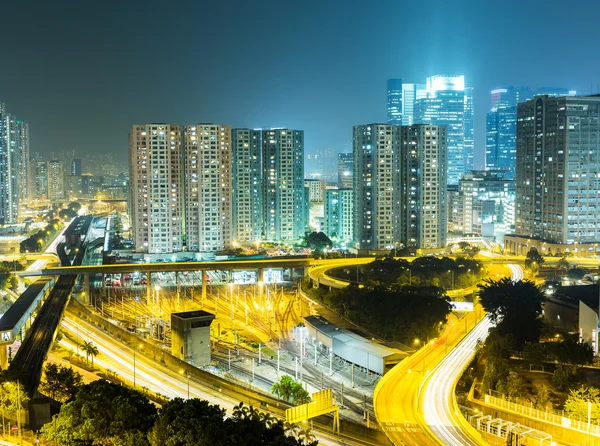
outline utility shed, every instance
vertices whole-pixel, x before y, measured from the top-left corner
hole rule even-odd
[[[210,364],[211,360],[210,343],[210,326],[215,317],[215,315],[202,310],[176,313],[171,313],[171,324],[172,354],[177,357],[187,362],[197,365],[203,365]]]
[[[308,340],[313,343],[318,343],[318,347],[327,353],[331,351],[333,355],[337,356],[346,361],[373,373],[382,375],[408,355],[400,350],[388,347],[376,342],[358,335],[344,328],[340,328],[321,316],[308,316],[304,318]]]

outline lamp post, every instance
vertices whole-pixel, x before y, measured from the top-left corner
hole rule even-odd
[[[448,270],[449,273],[451,273],[451,289],[454,289],[454,270]]]
[[[190,397],[190,375],[188,371],[180,370],[180,374],[182,375],[186,374],[185,375],[187,379],[187,399],[191,398]]]
[[[138,345],[134,345],[133,348],[133,386],[135,389],[136,385],[136,349],[139,348],[141,349],[142,345],[141,343]]]

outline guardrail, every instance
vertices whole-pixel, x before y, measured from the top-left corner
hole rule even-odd
[[[514,412],[525,416],[566,428],[573,429],[585,433],[590,433],[593,435],[600,436],[600,425],[594,424],[588,424],[587,421],[577,420],[564,416],[552,410],[545,411],[512,402],[505,399],[499,398],[486,394],[485,397],[485,403],[488,405]]]

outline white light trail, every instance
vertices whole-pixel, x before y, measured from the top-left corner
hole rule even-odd
[[[452,446],[479,445],[461,426],[466,420],[461,420],[462,415],[456,411],[455,390],[456,383],[461,375],[472,359],[478,342],[485,340],[490,329],[493,325],[487,316],[482,319],[432,371],[424,381],[420,390],[422,396],[421,411],[425,422],[443,444]],[[521,265],[509,264],[512,281],[523,280],[523,271]]]

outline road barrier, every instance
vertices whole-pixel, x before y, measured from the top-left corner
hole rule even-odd
[[[485,402],[487,405],[513,412],[548,423],[554,424],[561,427],[575,430],[597,436],[600,436],[600,425],[594,424],[588,424],[587,421],[577,420],[563,416],[562,414],[552,410],[544,410],[535,409],[532,405],[528,406],[523,405],[486,394],[485,397]]]

